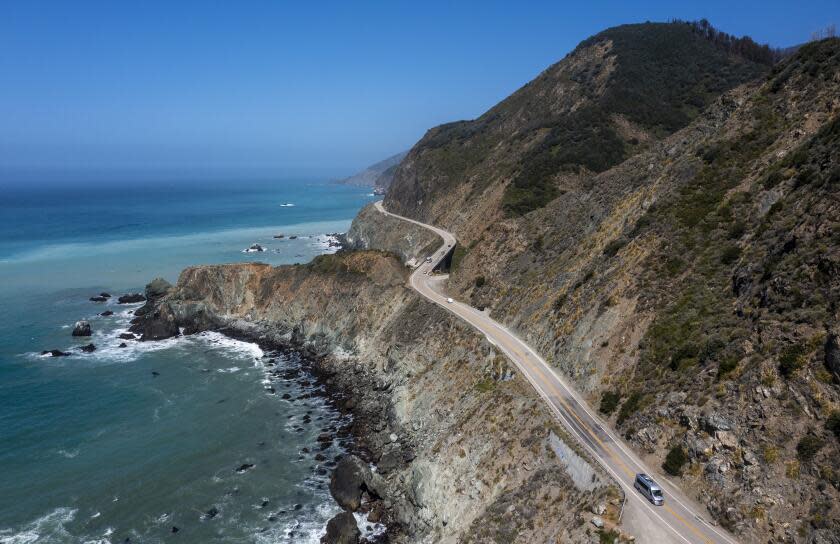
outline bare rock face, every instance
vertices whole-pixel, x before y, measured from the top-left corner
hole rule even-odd
[[[72,336],[77,337],[86,337],[92,335],[92,331],[91,326],[89,322],[84,320],[80,320],[75,323],[72,333]]]
[[[321,544],[358,544],[361,534],[357,525],[355,518],[352,513],[345,511],[335,516],[328,522],[325,535],[321,539]]]

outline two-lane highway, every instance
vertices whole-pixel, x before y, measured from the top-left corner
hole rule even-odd
[[[431,272],[457,242],[454,235],[440,228],[388,212],[380,201],[374,205],[382,213],[420,226],[436,233],[443,239],[443,244],[432,256],[431,262],[422,262],[410,277],[410,285],[421,295],[444,308],[470,324],[486,336],[489,341],[503,351],[544,400],[558,419],[622,487],[627,497],[622,523],[626,531],[636,536],[637,541],[645,543],[672,543],[735,544],[734,538],[722,529],[711,525],[701,515],[702,510],[666,479],[646,465],[632,451],[541,356],[512,332],[485,313],[459,301],[448,302],[443,290],[446,276],[435,275]],[[657,507],[650,503],[633,488],[635,474],[643,472],[651,475],[664,490],[666,504]]]

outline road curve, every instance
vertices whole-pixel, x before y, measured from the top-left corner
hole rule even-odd
[[[702,510],[659,473],[643,463],[606,423],[602,421],[573,388],[569,386],[539,354],[504,326],[490,318],[488,314],[458,301],[448,303],[446,295],[441,293],[447,276],[431,275],[431,271],[446,255],[456,243],[455,236],[443,229],[385,211],[381,200],[374,205],[382,213],[420,226],[438,234],[445,242],[432,256],[431,262],[422,262],[410,276],[410,284],[418,293],[464,320],[484,334],[489,341],[505,353],[546,402],[553,413],[622,487],[627,498],[621,525],[640,542],[647,543],[736,544],[735,539],[721,528],[710,525],[700,514]],[[665,505],[655,507],[633,488],[635,474],[641,472],[651,475],[665,492]]]

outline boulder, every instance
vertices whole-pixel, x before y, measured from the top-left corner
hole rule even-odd
[[[111,296],[110,294],[106,292],[103,292],[99,294],[99,296],[108,299],[106,298],[111,298]]]
[[[118,347],[121,348],[126,348],[128,347],[126,343],[120,343]]]
[[[362,493],[369,489],[368,484],[372,478],[371,469],[360,459],[352,454],[342,458],[332,473],[329,486],[332,496],[341,507],[350,511],[356,511],[361,505]]]
[[[356,544],[360,541],[361,533],[355,519],[352,513],[345,511],[333,517],[327,524],[326,533],[321,539],[321,544]]]
[[[242,251],[246,253],[259,252],[263,252],[267,250],[264,247],[257,243],[255,243]]]
[[[93,296],[89,298],[90,301],[95,302],[104,302],[108,300],[108,298],[107,297],[99,296]]]
[[[104,317],[111,316],[115,313],[114,312],[110,310],[108,310],[106,311],[99,314],[99,315]]]
[[[730,431],[717,431],[715,434],[715,438],[719,441],[722,447],[728,449],[733,450],[737,448],[738,444],[738,440],[734,433]]]
[[[84,337],[91,336],[92,332],[91,327],[89,322],[84,320],[76,321],[72,332],[72,336],[79,337]]]
[[[129,304],[143,302],[147,299],[143,294],[137,293],[133,293],[131,294],[127,294],[123,295],[118,298],[118,304]]]
[[[81,346],[77,349],[79,349],[83,352],[87,353],[91,353],[95,351],[96,349],[95,345],[93,343],[89,343],[89,344],[82,346]]]
[[[121,333],[119,336],[120,339],[131,340],[137,339],[133,333]]]
[[[700,421],[703,429],[707,431],[708,433],[713,434],[718,431],[728,431],[732,430],[732,424],[723,416],[717,413],[713,413],[707,416],[703,416]]]

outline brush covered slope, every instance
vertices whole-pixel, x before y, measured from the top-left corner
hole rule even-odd
[[[644,24],[610,29],[582,43],[575,51],[475,121],[456,123],[432,129],[401,163],[385,203],[388,210],[439,225],[458,235],[449,290],[517,331],[576,384],[639,452],[707,506],[711,515],[745,541],[833,542],[840,528],[840,320],[837,315],[840,286],[840,40],[830,39],[805,45],[793,56],[771,68],[727,53],[680,24]]]

